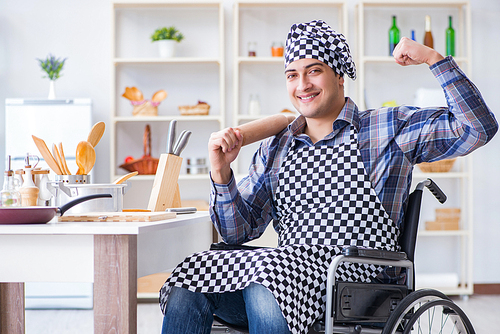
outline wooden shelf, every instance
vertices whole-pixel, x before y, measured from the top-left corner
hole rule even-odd
[[[221,122],[223,117],[218,115],[196,116],[191,116],[173,115],[171,116],[143,116],[139,117],[129,116],[123,116],[113,117],[112,121],[115,123],[124,122],[169,122],[173,120],[190,122],[199,121],[206,121]]]
[[[418,231],[418,237],[438,237],[459,236],[468,236],[470,232],[467,230],[451,230],[435,231],[423,230],[423,229]]]
[[[411,8],[418,7],[460,7],[468,5],[468,1],[443,0],[435,0],[437,1],[429,0],[418,1],[410,0],[363,0],[363,6],[384,7],[392,7],[390,6],[399,7],[407,7]]]
[[[180,180],[190,180],[194,181],[201,180],[209,180],[209,174],[180,174],[179,179]],[[131,181],[153,181],[155,177],[155,175],[137,175],[132,178],[128,179]],[[118,174],[111,176],[113,180],[118,178],[124,175],[125,174]]]
[[[220,58],[213,58],[191,57],[173,57],[171,58],[114,58],[113,61],[115,65],[122,64],[166,64],[187,63],[211,63],[220,64]]]
[[[416,172],[414,173],[413,174],[413,178],[423,179],[428,178],[432,179],[459,178],[468,178],[471,174],[467,172],[456,172],[436,173],[430,173]]]
[[[386,63],[393,64],[399,66],[395,61],[393,57],[389,56],[362,56],[360,59],[361,62],[368,63]],[[468,58],[464,57],[454,57],[454,60],[458,63],[464,63],[468,62]]]
[[[146,8],[171,7],[194,7],[205,6],[216,7],[220,5],[220,3],[215,1],[197,0],[191,0],[188,2],[181,0],[150,0],[145,2],[135,1],[127,1],[121,0],[123,1],[114,1],[112,6],[116,9],[125,8],[135,9]]]

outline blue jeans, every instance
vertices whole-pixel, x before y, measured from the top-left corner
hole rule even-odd
[[[286,334],[290,333],[288,326],[274,297],[266,288],[259,284],[251,283],[247,288],[235,292],[217,293],[200,293],[192,292],[186,289],[173,287],[169,296],[163,321],[162,334],[210,334],[214,314],[229,323],[240,326],[248,326],[250,334]]]

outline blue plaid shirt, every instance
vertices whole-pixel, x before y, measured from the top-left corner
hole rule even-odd
[[[401,224],[408,197],[411,184],[413,165],[423,162],[429,162],[466,155],[487,143],[497,131],[498,125],[494,116],[486,105],[479,91],[460,69],[451,56],[429,67],[443,89],[449,108],[422,108],[407,106],[384,108],[374,110],[360,111],[351,99],[346,98],[346,102],[340,114],[333,124],[333,131],[322,140],[314,144],[308,136],[304,134],[305,118],[300,116],[278,135],[263,141],[254,156],[247,176],[237,186],[234,178],[226,185],[212,183],[210,206],[210,214],[216,228],[224,241],[230,244],[241,244],[259,237],[265,230],[270,220],[277,219],[274,196],[277,185],[277,175],[290,149],[298,149],[308,146],[336,145],[349,141],[349,124],[353,124],[358,132],[358,145],[367,174],[386,211],[397,224]]]

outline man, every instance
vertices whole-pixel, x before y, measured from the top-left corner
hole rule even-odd
[[[300,115],[289,127],[275,137],[264,140],[254,156],[248,177],[236,185],[230,166],[241,150],[242,134],[230,128],[213,134],[208,142],[212,181],[211,218],[224,241],[230,244],[240,244],[259,237],[272,219],[279,236],[279,246],[275,249],[224,251],[207,251],[193,255],[178,266],[161,291],[161,307],[165,314],[163,333],[209,333],[213,313],[231,324],[249,326],[250,333],[307,333],[311,324],[324,315],[326,270],[330,261],[346,244],[394,250],[408,197],[413,164],[465,155],[488,142],[497,131],[498,125],[476,88],[461,71],[451,57],[445,58],[434,50],[405,38],[400,41],[394,52],[395,61],[404,66],[426,63],[442,87],[448,102],[448,108],[431,108],[401,107],[359,111],[351,99],[344,97],[344,74],[355,80],[355,68],[344,36],[335,32],[324,21],[313,21],[308,23],[293,25],[287,39],[285,62],[286,84],[290,99]],[[379,274],[380,269],[368,266],[344,265],[339,279],[369,281]]]

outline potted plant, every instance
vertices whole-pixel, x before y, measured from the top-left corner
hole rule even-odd
[[[154,33],[151,36],[151,40],[159,45],[160,56],[165,58],[168,57],[173,57],[175,53],[175,45],[184,39],[184,36],[173,26],[169,27],[165,27],[156,29]]]
[[[49,78],[50,82],[49,96],[47,97],[50,99],[55,99],[55,81],[61,76],[60,72],[62,71],[64,64],[67,58],[64,59],[58,58],[50,54],[49,54],[46,59],[37,59],[42,69],[47,75],[42,78]]]

